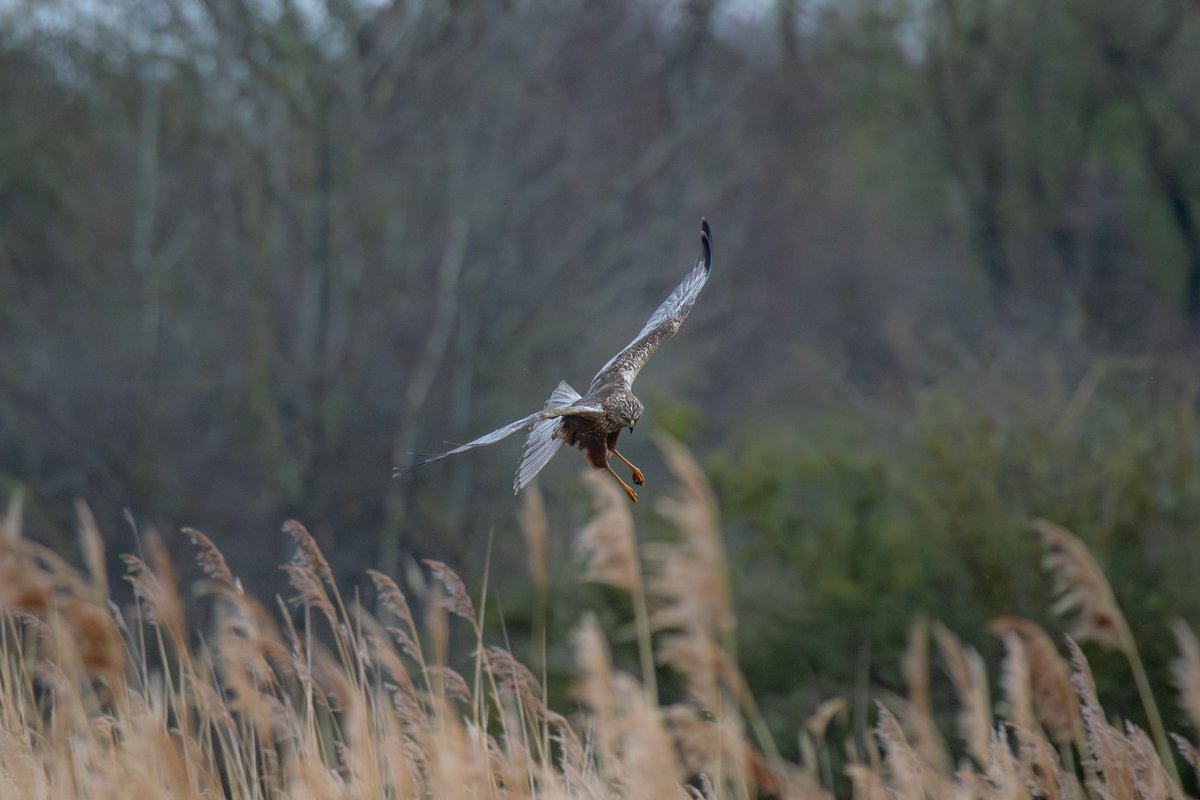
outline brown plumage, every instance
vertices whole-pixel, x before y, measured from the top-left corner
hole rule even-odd
[[[461,452],[499,441],[521,429],[529,429],[524,453],[514,480],[514,492],[518,492],[530,482],[564,443],[582,450],[590,466],[608,471],[618,480],[631,500],[636,502],[637,494],[612,469],[608,459],[614,455],[630,469],[633,482],[638,485],[645,483],[643,473],[616,450],[616,444],[621,431],[627,427],[632,431],[643,411],[643,403],[632,393],[632,384],[641,368],[663,343],[677,332],[691,309],[710,272],[712,257],[712,235],[707,221],[701,220],[701,252],[694,265],[681,282],[649,319],[634,339],[606,363],[593,378],[587,392],[582,396],[564,381],[553,392],[542,410],[517,420],[447,452],[435,455],[409,467],[395,469],[401,474]]]

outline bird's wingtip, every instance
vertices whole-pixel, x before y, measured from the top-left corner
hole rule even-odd
[[[706,218],[702,216],[701,225],[701,240],[703,260],[706,269],[711,268],[712,254],[712,235],[711,228]]]
[[[398,465],[393,467],[392,476],[394,478],[404,477],[427,465],[440,460],[443,454],[436,455],[434,454],[420,453],[409,451],[407,454],[415,459],[413,462],[405,465]]]

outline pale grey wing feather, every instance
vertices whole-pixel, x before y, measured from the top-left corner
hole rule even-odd
[[[593,379],[591,386],[595,388],[598,384],[612,380],[614,371],[627,385],[631,384],[642,367],[664,341],[674,335],[692,308],[711,271],[712,255],[712,235],[706,220],[702,220],[701,233],[701,251],[694,265],[681,282],[651,316],[636,337],[601,368]]]
[[[537,420],[538,416],[534,414],[517,420],[464,444],[458,446],[446,452],[427,456],[412,465],[394,468],[394,474],[398,475],[410,472],[416,469],[477,447],[488,445],[500,441]]]
[[[513,486],[515,494],[527,486],[557,452],[563,442],[559,434],[562,423],[562,417],[535,420],[526,439],[524,452],[516,473]],[[571,406],[582,396],[563,380],[554,391],[546,403],[546,407]]]
[[[599,406],[591,405],[583,406],[561,405],[550,407],[549,403],[543,410],[519,419],[466,443],[445,452],[427,457],[413,465],[395,468],[394,474],[403,474],[459,453],[478,447],[492,444],[500,441],[521,429],[542,420],[550,420],[569,415],[594,413],[601,410]]]

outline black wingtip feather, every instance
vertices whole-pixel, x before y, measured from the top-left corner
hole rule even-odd
[[[702,217],[701,226],[701,242],[703,253],[703,259],[706,271],[711,268],[712,256],[712,233],[707,219]]]
[[[393,467],[392,474],[392,478],[401,478],[411,474],[422,467],[427,465],[430,461],[421,461],[416,463],[406,465],[402,465]]]
[[[410,452],[407,454],[419,460],[417,460],[407,465],[401,465],[393,467],[392,478],[398,478],[406,476],[414,472],[423,467],[440,460],[445,454],[433,454]]]

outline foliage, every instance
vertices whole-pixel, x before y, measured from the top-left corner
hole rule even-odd
[[[1030,533],[1030,519],[1041,515],[1087,533],[1134,628],[1146,634],[1146,658],[1158,681],[1164,680],[1170,655],[1164,612],[1195,619],[1200,607],[1192,580],[1200,563],[1200,547],[1192,533],[1200,523],[1200,423],[1187,378],[1171,389],[1171,364],[1110,366],[1100,361],[1072,388],[1057,375],[1039,387],[1025,371],[1021,379],[1005,378],[1003,366],[993,365],[994,379],[972,387],[961,381],[929,388],[907,419],[882,409],[870,429],[855,423],[863,417],[840,408],[803,422],[781,457],[778,439],[748,446],[737,461],[716,454],[708,462],[728,522],[735,573],[756,577],[737,586],[742,660],[752,685],[773,696],[767,707],[788,709],[815,702],[821,687],[855,685],[864,660],[883,667],[882,680],[898,686],[897,661],[912,613],[936,616],[986,649],[985,622],[999,614],[1015,613],[1045,621],[1050,585],[1033,570],[1041,546]],[[1095,665],[1098,682],[1128,710],[1138,706],[1126,665],[1103,659]]]

